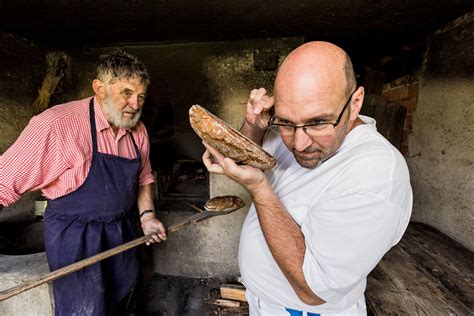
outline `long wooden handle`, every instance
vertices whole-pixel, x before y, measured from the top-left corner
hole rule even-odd
[[[150,240],[154,234],[153,233],[136,239],[124,244],[113,248],[106,251],[56,270],[37,279],[11,288],[4,291],[0,292],[0,301],[2,301],[28,290],[43,284],[54,280],[74,272],[110,257],[142,244]],[[188,221],[183,222],[175,225],[168,228],[166,232],[170,233],[180,229],[185,226],[192,223]]]

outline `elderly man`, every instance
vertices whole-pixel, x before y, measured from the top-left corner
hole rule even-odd
[[[154,217],[153,190],[153,179],[149,157],[149,144],[146,129],[139,119],[145,101],[149,78],[145,66],[133,56],[122,52],[101,57],[92,87],[96,96],[55,106],[34,117],[17,140],[0,158],[0,205],[7,206],[18,200],[24,192],[39,189],[49,200],[45,215],[45,246],[50,269],[54,270],[137,238],[136,223],[139,216],[144,234],[155,233],[153,243],[166,238],[165,227]],[[113,313],[118,303],[130,292],[138,277],[139,265],[136,250],[133,249],[57,280],[53,283],[56,315],[108,315]],[[137,204],[139,214],[135,214]]]
[[[326,42],[310,42],[299,47],[288,56],[279,68],[274,86],[274,98],[267,95],[265,89],[253,90],[248,101],[245,121],[241,129],[242,133],[263,147],[277,159],[277,166],[265,173],[253,167],[237,165],[208,145],[203,159],[209,171],[226,175],[246,188],[251,195],[253,202],[242,229],[239,252],[239,263],[243,281],[246,286],[251,315],[366,315],[364,294],[367,276],[387,251],[399,241],[408,224],[412,206],[412,194],[407,166],[400,153],[376,131],[375,120],[359,114],[364,98],[364,88],[356,86],[351,60],[341,48]]]

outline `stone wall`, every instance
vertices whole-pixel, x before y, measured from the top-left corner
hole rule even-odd
[[[408,160],[414,192],[414,209],[412,220],[432,225],[468,248],[474,251],[474,168],[474,11],[471,12],[451,23],[432,35],[427,48],[419,89],[417,107],[413,114],[413,127],[409,143],[409,153]]]

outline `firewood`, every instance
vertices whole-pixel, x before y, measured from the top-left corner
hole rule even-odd
[[[224,299],[228,299],[240,301],[247,301],[246,298],[245,294],[246,290],[244,286],[243,285],[225,284],[220,287],[220,296]]]
[[[213,301],[209,301],[208,303],[225,307],[238,308],[240,307],[240,302],[236,301],[229,300],[225,299],[217,299]]]

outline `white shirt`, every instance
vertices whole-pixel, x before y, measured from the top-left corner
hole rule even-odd
[[[239,264],[243,282],[248,289],[262,301],[298,310],[316,313],[340,312],[349,308],[362,298],[366,287],[366,277],[386,252],[400,240],[408,224],[412,207],[412,193],[407,165],[401,154],[381,135],[376,131],[375,120],[364,116],[359,116],[365,123],[354,128],[346,137],[335,155],[314,169],[307,169],[300,166],[282,141],[278,132],[271,131],[266,135],[263,146],[277,161],[276,167],[266,173],[275,192],[291,216],[301,228],[305,238],[306,251],[303,266],[306,281],[315,294],[328,302],[319,306],[310,306],[300,300],[273,258],[261,230],[253,203],[242,228],[239,250]]]

